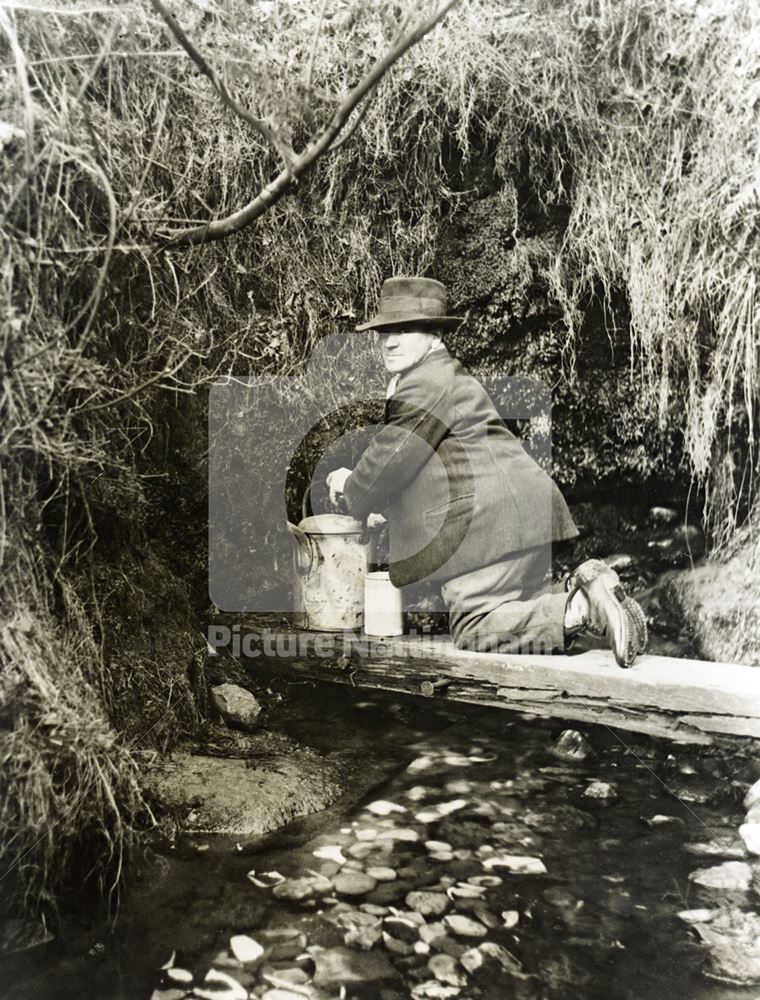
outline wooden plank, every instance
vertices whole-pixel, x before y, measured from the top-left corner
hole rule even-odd
[[[651,656],[641,656],[630,670],[619,669],[609,651],[595,650],[572,656],[548,656],[480,653],[458,650],[449,639],[410,637],[374,640],[351,633],[315,633],[286,627],[262,633],[249,644],[250,666],[317,680],[495,706],[538,715],[611,726],[691,742],[710,742],[714,734],[760,738],[760,667]]]

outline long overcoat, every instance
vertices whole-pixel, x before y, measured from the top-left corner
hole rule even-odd
[[[345,484],[344,493],[351,514],[361,520],[371,512],[385,513],[390,523],[390,579],[398,587],[427,578],[441,582],[501,560],[521,550],[574,537],[578,532],[556,484],[527,453],[518,439],[505,426],[484,387],[441,347],[401,374],[393,394],[387,402],[384,423],[362,455]]]

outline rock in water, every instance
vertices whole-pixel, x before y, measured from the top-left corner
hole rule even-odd
[[[651,523],[655,525],[668,525],[676,521],[678,515],[676,511],[670,508],[658,506],[653,506],[649,511],[648,516]]]
[[[264,949],[260,944],[250,937],[246,935],[233,935],[230,940],[230,948],[235,957],[239,962],[246,963],[251,963],[257,961],[264,953]]]
[[[174,984],[189,987],[193,982],[193,974],[187,969],[176,967],[171,967],[165,971],[166,979]]]
[[[338,912],[333,911],[325,918],[332,924],[345,930],[344,943],[350,947],[356,947],[362,950],[369,950],[380,941],[382,934],[382,922],[379,916],[351,909],[350,910]]]
[[[451,956],[444,954],[439,954],[432,957],[428,962],[428,967],[434,976],[438,981],[451,986],[463,986],[467,984],[467,979],[463,972],[459,970],[457,961]]]
[[[717,912],[706,908],[694,909],[681,911],[676,915],[683,921],[690,924],[702,924],[710,922],[714,917]]]
[[[739,891],[748,891],[752,881],[752,869],[746,862],[730,861],[710,868],[696,870],[689,875],[689,879],[695,883],[706,888]]]
[[[281,884],[274,887],[273,894],[276,898],[294,902],[305,902],[315,897],[331,893],[333,889],[332,881],[323,876],[307,876],[298,879],[288,880]]]
[[[411,892],[406,897],[405,903],[409,909],[418,913],[425,917],[437,917],[443,915],[450,907],[450,900],[444,893],[420,890]]]
[[[261,707],[256,698],[248,691],[238,685],[226,683],[211,688],[211,696],[213,704],[227,724],[247,729],[254,727],[261,712]]]
[[[505,868],[515,874],[538,875],[547,873],[547,869],[541,859],[527,856],[496,855],[487,857],[483,862],[484,867],[490,870],[496,868]]]
[[[611,783],[595,780],[590,783],[583,793],[583,797],[602,804],[611,804],[617,800],[617,790],[615,785]]]
[[[336,892],[341,895],[350,896],[359,896],[366,895],[376,888],[377,884],[376,880],[363,872],[344,869],[337,875],[333,879],[332,883]]]
[[[372,814],[384,817],[391,815],[393,813],[403,813],[407,811],[406,808],[398,804],[384,800],[378,800],[373,802],[366,807]]]
[[[479,938],[485,936],[487,932],[485,926],[479,922],[458,914],[453,914],[444,918],[444,925],[454,934],[458,936]]]
[[[710,977],[738,985],[760,983],[760,915],[730,907],[719,912],[710,924],[695,924],[694,928],[707,948],[710,960],[707,972]]]
[[[514,974],[520,974],[522,969],[521,962],[505,948],[494,942],[485,942],[464,953],[460,960],[463,967],[469,972],[474,972],[489,963],[496,963],[505,971]]]
[[[202,1000],[248,1000],[248,993],[239,982],[227,974],[212,968],[207,974],[203,986],[196,986],[193,991],[194,995]]]
[[[586,759],[591,752],[591,747],[587,740],[576,730],[568,729],[561,732],[550,749],[551,754],[560,759],[575,762],[580,762]]]
[[[355,986],[367,986],[378,982],[398,980],[398,974],[386,955],[379,951],[358,951],[345,947],[335,947],[322,950],[314,949],[313,955],[316,965],[314,985],[319,988],[335,988]]]

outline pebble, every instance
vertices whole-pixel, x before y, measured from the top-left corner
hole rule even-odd
[[[467,984],[467,979],[463,972],[459,971],[457,960],[448,954],[437,954],[429,959],[428,963],[428,967],[438,981],[451,986],[463,986]]]
[[[444,953],[458,960],[467,949],[467,944],[447,934],[435,938],[431,944],[431,948],[438,952]]]
[[[356,871],[346,871],[344,870],[333,878],[332,885],[337,893],[341,895],[352,896],[359,896],[369,894],[377,885],[377,880],[365,873]]]
[[[326,845],[313,851],[312,855],[322,860],[331,861],[339,865],[343,865],[346,861],[345,857],[340,846],[336,845]]]
[[[513,973],[520,973],[522,968],[521,962],[505,948],[494,942],[485,942],[464,953],[460,960],[463,967],[471,974],[490,962],[497,962],[503,970]]]
[[[268,945],[279,943],[285,941],[291,941],[301,936],[299,929],[295,927],[281,927],[279,928],[270,928],[257,931],[257,936]]]
[[[366,827],[360,827],[355,830],[355,835],[358,840],[366,842],[373,841],[377,838],[377,829]]]
[[[694,909],[681,911],[676,915],[683,921],[690,924],[703,923],[707,923],[711,921],[715,915],[715,911],[705,908],[700,909]]]
[[[459,798],[449,802],[436,804],[428,809],[419,812],[415,815],[415,819],[419,822],[426,824],[436,822],[449,815],[464,808],[468,803],[466,799]]]
[[[452,848],[450,844],[443,841],[427,840],[424,845],[429,852],[451,852]]]
[[[379,839],[384,840],[388,840],[408,842],[416,842],[420,840],[419,835],[415,830],[407,828],[393,829],[385,830],[379,835]]]
[[[392,882],[381,883],[373,892],[368,902],[378,905],[383,906],[396,903],[401,899],[410,891],[411,883],[403,879],[399,879]]]
[[[166,977],[170,982],[184,985],[188,985],[192,984],[194,978],[192,972],[183,968],[177,967],[173,967],[166,970]]]
[[[359,907],[360,911],[375,916],[385,916],[389,912],[387,907],[378,905],[371,903],[362,903]]]
[[[450,998],[458,996],[461,991],[460,987],[450,986],[441,983],[436,980],[429,980],[421,983],[413,989],[411,995],[414,1000],[447,1000]]]
[[[412,944],[418,940],[419,933],[419,929],[418,925],[411,921],[401,917],[389,916],[384,919],[382,923],[383,930],[389,934],[394,938]]]
[[[367,805],[367,810],[377,816],[387,817],[393,813],[403,813],[407,811],[406,807],[384,800],[379,800]]]
[[[366,874],[377,882],[388,882],[393,881],[397,878],[397,874],[395,870],[389,867],[381,866],[374,866],[372,867],[367,867]]]
[[[323,876],[308,876],[297,879],[288,880],[274,887],[272,891],[274,896],[279,899],[295,902],[304,902],[310,900],[319,895],[325,895],[332,892],[333,884],[329,879]]]
[[[415,802],[422,801],[433,793],[433,789],[420,785],[415,785],[408,789],[406,793],[406,797]]]
[[[672,524],[677,519],[678,515],[676,511],[670,508],[659,506],[654,506],[649,509],[648,515],[650,522],[654,524],[665,525]]]
[[[465,883],[459,883],[447,889],[447,894],[450,898],[473,899],[480,899],[486,891],[486,887],[477,886]]]
[[[275,988],[265,991],[262,996],[262,1000],[303,1000],[304,995],[302,992],[298,992],[284,988],[275,987]]]
[[[270,961],[286,961],[294,959],[302,953],[307,943],[307,936],[303,933],[299,932],[293,937],[273,942],[270,947],[269,958]]]
[[[502,923],[505,929],[511,929],[517,925],[519,921],[519,912],[515,910],[507,910],[501,912]]]
[[[486,857],[483,864],[486,869],[505,868],[514,874],[538,875],[547,873],[547,869],[540,858],[526,856],[496,855],[497,856]]]
[[[396,938],[383,929],[382,934],[382,939],[387,949],[395,954],[403,956],[407,956],[413,953],[412,945],[408,942]]]
[[[150,1000],[183,1000],[187,995],[186,989],[172,988],[167,989],[157,989],[152,992]]]
[[[651,828],[654,828],[667,825],[683,825],[683,818],[661,814],[657,814],[648,818],[642,817],[643,821]]]
[[[454,934],[461,937],[481,937],[485,936],[487,932],[485,926],[479,922],[468,917],[458,914],[452,914],[444,918],[444,925]]]
[[[469,757],[461,754],[454,753],[446,755],[443,759],[444,764],[450,767],[469,767],[471,764]]]
[[[498,876],[492,875],[480,875],[467,878],[467,882],[473,885],[488,888],[497,887],[503,884],[503,879]]]
[[[264,953],[264,948],[260,944],[250,937],[246,935],[235,935],[230,938],[230,949],[237,960],[242,963],[251,963],[257,961]]]
[[[424,942],[429,944],[446,934],[446,928],[442,922],[434,922],[420,926],[419,933],[420,939]]]
[[[583,792],[583,797],[597,802],[610,804],[617,800],[617,787],[612,783],[595,780],[593,780]]]
[[[374,844],[363,842],[359,842],[352,845],[348,848],[346,853],[354,860],[363,860],[369,857],[374,851]]]
[[[371,922],[364,924],[356,924],[348,928],[344,936],[344,944],[365,950],[369,950],[375,946],[382,938],[382,929],[380,917],[370,917]]]
[[[410,910],[415,911],[425,917],[435,917],[442,916],[450,907],[450,899],[443,893],[420,890],[410,892],[405,899],[406,904]]]
[[[228,974],[211,968],[207,974],[203,986],[195,986],[193,992],[194,996],[203,1000],[248,1000],[248,991],[236,980]]]
[[[562,731],[550,748],[550,752],[559,759],[574,762],[580,762],[586,759],[592,751],[591,746],[581,733],[575,730],[568,729]]]
[[[709,868],[696,870],[689,875],[690,881],[707,888],[740,891],[748,891],[751,885],[752,877],[752,869],[746,862],[730,861],[723,864]]]

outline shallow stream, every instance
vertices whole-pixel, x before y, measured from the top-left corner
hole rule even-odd
[[[749,1000],[758,990],[728,985],[708,977],[707,953],[679,912],[733,902],[748,909],[749,895],[703,890],[689,881],[689,873],[744,854],[737,832],[746,780],[723,755],[596,727],[583,727],[591,753],[580,763],[558,758],[551,750],[564,724],[460,705],[453,711],[428,700],[368,698],[359,692],[306,686],[295,691],[279,719],[288,732],[310,746],[354,748],[358,769],[366,759],[386,758],[388,779],[361,802],[343,803],[270,836],[245,844],[221,837],[192,837],[165,844],[135,865],[115,930],[87,921],[63,940],[6,960],[0,995],[9,1000],[49,1000],[90,997],[100,1000],[138,1000],[169,984],[161,967],[170,962],[192,974],[198,987],[212,967],[232,977],[253,996],[276,1000],[346,995],[391,998],[448,996],[556,1000],[616,998],[620,1000]],[[264,957],[246,967],[230,954],[230,936],[244,933],[268,949]],[[257,886],[250,878],[275,871],[287,881],[277,889]],[[206,996],[233,998],[221,984],[205,984]],[[157,995],[178,1000],[191,986]],[[304,891],[301,902],[278,897]]]

